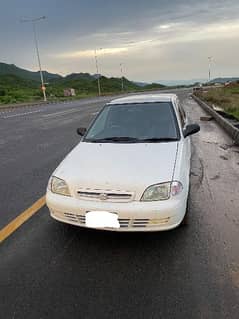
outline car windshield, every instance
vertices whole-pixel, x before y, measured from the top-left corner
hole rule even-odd
[[[127,142],[131,143],[142,142],[158,142],[179,140],[179,131],[176,116],[171,102],[159,102],[155,103],[127,104],[110,105],[106,105],[102,111],[93,123],[83,141],[88,142]]]

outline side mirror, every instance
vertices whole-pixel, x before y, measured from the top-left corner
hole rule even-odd
[[[86,132],[86,128],[84,128],[80,127],[82,128],[77,128],[77,134],[81,136],[84,136]]]
[[[191,124],[187,125],[183,131],[183,134],[185,138],[188,136],[192,135],[200,131],[200,126],[197,124]]]

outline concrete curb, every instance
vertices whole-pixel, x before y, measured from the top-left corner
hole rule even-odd
[[[27,103],[15,104],[9,104],[2,106],[0,104],[0,112],[6,110],[12,110],[25,107],[40,106],[44,106],[52,104],[61,104],[74,102],[79,100],[72,100],[68,101],[66,100],[60,101],[62,100],[57,101],[57,100],[55,101],[49,101],[45,102],[43,101]]]
[[[38,102],[31,102],[27,103],[13,104],[8,104],[1,106],[0,104],[0,111],[3,110],[13,109],[31,106],[42,105],[50,104],[52,102],[44,102],[40,101]]]
[[[94,99],[99,96],[96,95],[96,96],[89,97],[72,100],[61,100],[51,101],[43,102],[45,101],[23,103],[13,104],[0,105],[0,112],[6,110],[11,110],[24,107],[41,106],[39,105],[43,106],[53,104],[62,104],[66,103],[66,104],[84,100],[85,99]],[[110,97],[111,95],[102,95],[101,97]],[[121,94],[116,94],[118,95],[113,95],[111,96],[121,96]]]
[[[221,127],[231,136],[234,141],[236,145],[239,145],[239,129],[232,125],[229,121],[224,118],[219,114],[215,111],[207,104],[199,98],[193,94],[192,95],[193,99],[208,113],[212,116]]]

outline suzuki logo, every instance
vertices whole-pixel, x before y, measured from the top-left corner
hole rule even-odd
[[[108,195],[104,193],[102,193],[99,195],[99,199],[102,200],[107,200],[108,199]]]

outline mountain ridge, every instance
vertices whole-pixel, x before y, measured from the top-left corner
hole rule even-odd
[[[4,104],[38,100],[42,99],[41,86],[39,72],[34,72],[22,69],[14,65],[0,63],[0,104]],[[60,99],[64,98],[64,89],[71,88],[75,89],[76,97],[74,98],[78,98],[98,95],[98,76],[87,73],[74,73],[63,76],[45,71],[43,72],[47,97],[51,99]],[[113,94],[122,92],[122,78],[108,77],[100,75],[101,94]],[[124,92],[136,92],[142,90],[142,87],[124,77],[123,80],[123,88]],[[165,87],[160,84],[151,84],[144,86],[143,90],[158,89]]]
[[[19,67],[14,64],[9,64],[1,62],[0,63],[0,75],[14,75],[24,79],[32,80],[40,83],[40,76],[39,71],[32,71],[24,69]],[[51,80],[58,79],[62,77],[61,75],[52,73],[45,71],[43,71],[43,74],[45,82],[47,82]]]
[[[239,77],[220,77],[216,78],[210,81],[209,83],[219,83],[234,82],[239,81]]]

